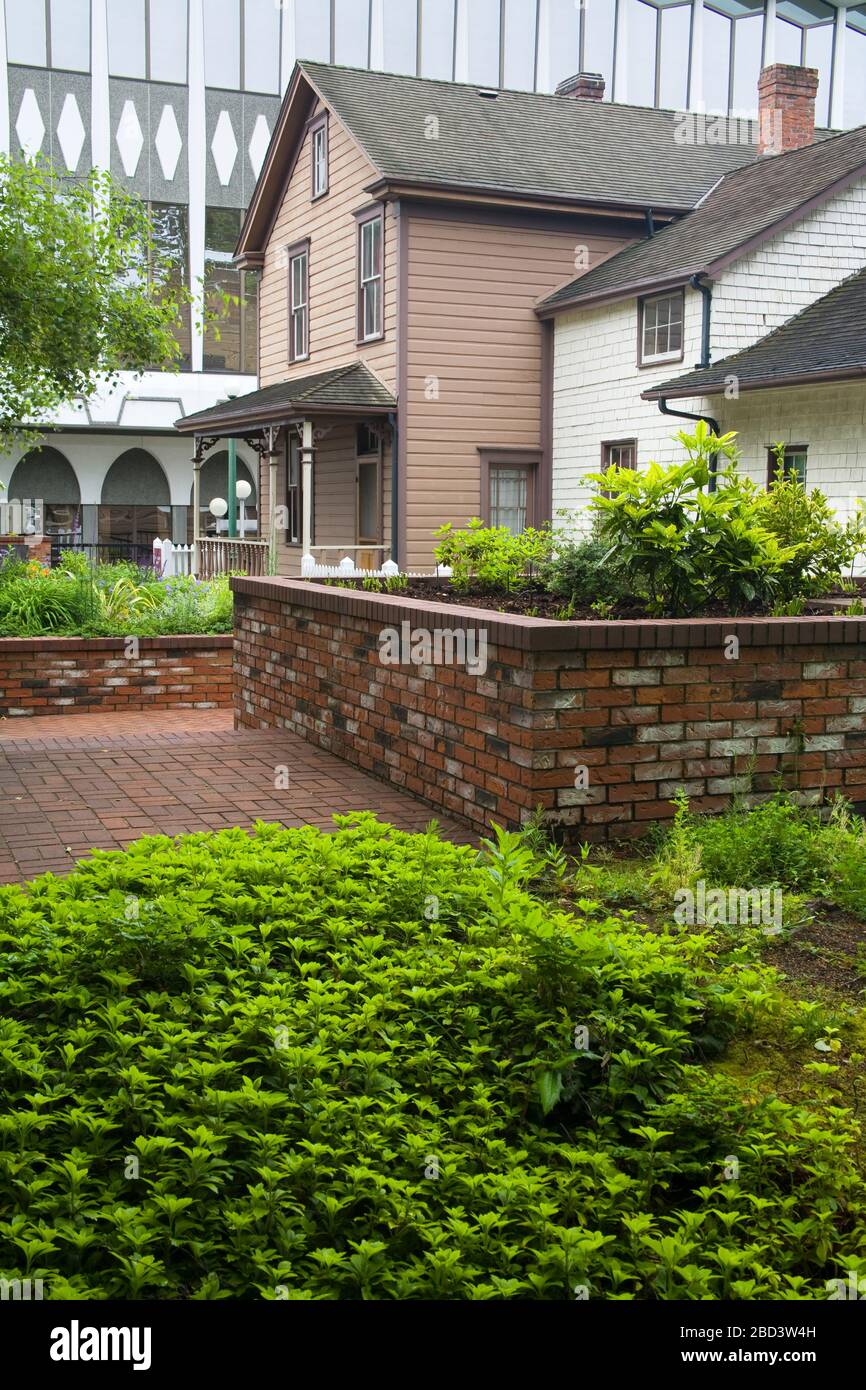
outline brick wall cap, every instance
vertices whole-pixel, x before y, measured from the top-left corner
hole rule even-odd
[[[385,626],[396,626],[408,619],[417,628],[484,627],[490,641],[526,651],[597,649],[704,647],[723,644],[727,637],[736,636],[745,645],[810,645],[828,642],[866,645],[866,617],[769,617],[564,621],[502,613],[466,605],[427,604],[421,599],[344,589],[303,580],[278,577],[238,577],[229,580],[234,594],[308,608],[312,617],[316,611],[329,611],[378,620]]]
[[[104,637],[96,638],[35,636],[30,638],[0,637],[0,658],[5,653],[77,652],[116,651],[122,653],[128,638],[124,637]],[[233,646],[233,634],[178,634],[174,635],[138,637],[140,651],[167,649],[182,650],[223,649]]]

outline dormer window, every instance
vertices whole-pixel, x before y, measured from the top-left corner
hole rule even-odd
[[[639,365],[644,366],[681,360],[683,356],[684,328],[684,295],[682,289],[673,292],[646,298],[639,302]]]
[[[327,114],[320,117],[311,127],[310,135],[311,145],[312,180],[312,199],[317,199],[328,192],[328,131]]]

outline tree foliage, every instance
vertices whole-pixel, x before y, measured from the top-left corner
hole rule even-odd
[[[177,364],[178,349],[175,332],[182,311],[191,299],[177,255],[157,247],[146,205],[117,185],[107,173],[95,170],[81,179],[62,178],[46,159],[27,163],[0,157],[0,448],[33,435],[32,427],[67,401],[111,382],[121,370],[165,369]]]

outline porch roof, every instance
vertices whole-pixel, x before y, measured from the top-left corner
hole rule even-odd
[[[723,393],[734,378],[740,391],[845,380],[866,377],[866,273],[865,269],[854,274],[755,344],[710,366],[664,382],[641,393],[644,400],[674,399]]]
[[[363,362],[356,361],[344,366],[281,382],[220,403],[206,410],[187,415],[175,422],[175,429],[184,434],[225,434],[242,433],[261,426],[278,424],[300,416],[338,414],[384,415],[396,409],[397,399],[380,380]]]

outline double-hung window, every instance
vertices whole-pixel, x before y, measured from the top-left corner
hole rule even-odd
[[[383,216],[380,209],[358,221],[358,341],[362,343],[380,338],[383,333]]]
[[[293,362],[305,359],[309,354],[309,245],[304,245],[290,250],[288,255],[289,275],[289,361]]]

